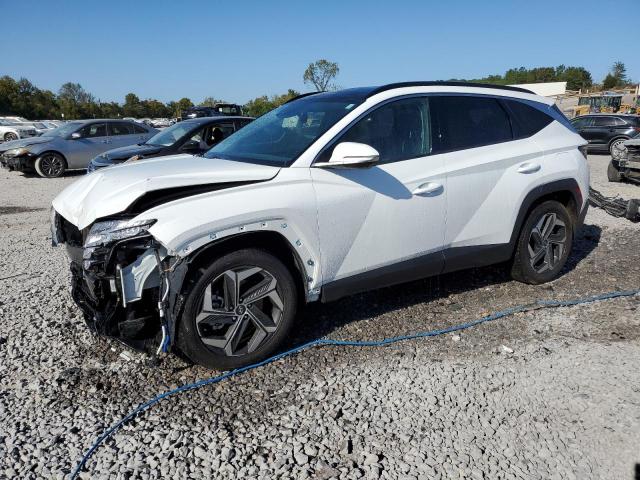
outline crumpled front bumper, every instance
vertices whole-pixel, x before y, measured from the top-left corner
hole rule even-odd
[[[71,296],[82,312],[86,323],[90,330],[96,334],[115,338],[136,349],[151,351],[158,344],[161,325],[158,308],[159,294],[158,266],[155,254],[155,242],[149,235],[123,240],[98,248],[83,248],[84,236],[76,227],[55,212],[52,215],[52,238],[55,244],[63,244],[70,260],[71,280]]]
[[[11,170],[20,171],[27,171],[33,169],[34,156],[30,155],[15,156],[11,157],[4,155],[0,155],[0,165],[4,168]]]

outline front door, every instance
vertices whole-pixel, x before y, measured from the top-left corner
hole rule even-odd
[[[101,153],[111,148],[109,142],[106,123],[102,122],[97,122],[85,125],[76,132],[80,134],[80,138],[73,139],[69,140],[69,150],[66,155],[67,160],[71,169],[82,168],[86,168],[89,162],[95,157]]]
[[[369,168],[338,169],[310,168],[318,207],[318,224],[322,256],[323,298],[327,300],[346,294],[415,279],[440,272],[443,265],[442,248],[444,233],[446,188],[441,157],[431,157],[431,137],[429,105],[427,97],[412,97],[390,102],[367,113],[323,151],[315,162],[328,161],[336,144],[343,142],[355,142],[367,144],[380,153],[380,164]]]

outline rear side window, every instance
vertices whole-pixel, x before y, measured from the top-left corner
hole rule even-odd
[[[505,110],[496,99],[470,96],[432,96],[430,100],[434,123],[434,139],[433,152],[438,153],[466,149],[505,142],[513,139],[510,120]]]
[[[136,124],[132,124],[133,127],[136,134],[145,134],[149,132],[144,128],[141,126]]]
[[[514,139],[520,139],[532,136],[550,124],[554,120],[551,116],[525,103],[513,100],[502,100],[511,113]]]
[[[110,128],[110,134],[113,136],[128,135],[133,134],[133,125],[128,123],[113,122],[109,124]]]
[[[594,117],[594,121],[593,125],[597,127],[612,126],[616,125],[615,124],[615,117]]]

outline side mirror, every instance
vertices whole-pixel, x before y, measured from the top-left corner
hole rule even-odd
[[[82,138],[81,134],[77,132],[75,132],[71,134],[71,138],[73,139],[77,139]]]
[[[379,160],[379,152],[375,149],[367,144],[352,142],[342,142],[335,146],[331,157],[328,162],[320,162],[313,164],[313,166],[323,168],[367,168],[376,164]]]

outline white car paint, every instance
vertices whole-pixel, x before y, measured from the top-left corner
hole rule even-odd
[[[160,205],[137,216],[136,220],[157,219],[149,231],[173,256],[186,257],[205,244],[243,231],[268,230],[283,234],[304,263],[308,279],[308,299],[316,299],[322,285],[369,270],[457,246],[478,246],[508,242],[513,232],[516,216],[526,194],[542,184],[565,178],[578,180],[585,206],[588,198],[588,167],[577,147],[585,143],[583,139],[555,121],[531,138],[381,165],[368,169],[337,170],[315,168],[310,165],[321,150],[359,116],[384,101],[404,95],[438,93],[470,93],[521,99],[552,105],[552,100],[521,92],[478,87],[417,86],[391,89],[372,96],[351,111],[307,148],[288,169],[246,163],[181,156],[168,157],[106,169],[82,178],[62,192],[52,203],[57,212],[80,229],[90,226],[95,220],[121,212],[144,193],[165,188],[221,182],[252,181],[257,183],[191,196]],[[420,194],[425,188],[433,193]]]

